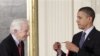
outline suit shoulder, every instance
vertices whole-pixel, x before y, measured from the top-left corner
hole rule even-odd
[[[62,56],[66,56],[66,53],[61,50],[62,54]]]
[[[73,37],[77,36],[83,33],[81,32],[83,31],[79,32],[75,34],[74,35]]]
[[[83,31],[79,32],[73,35],[72,41],[73,40],[78,40],[80,37],[82,33],[82,32]]]
[[[1,43],[2,46],[8,46],[9,45],[9,41],[6,39],[4,39]]]
[[[11,45],[9,44],[13,41],[12,40],[11,36],[7,36],[3,41],[2,39],[1,45]]]
[[[96,29],[97,32],[100,33],[100,31]]]

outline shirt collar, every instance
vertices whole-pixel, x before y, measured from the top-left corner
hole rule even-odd
[[[62,50],[58,50],[58,56],[61,56],[62,54]]]
[[[95,26],[91,26],[90,28],[85,31],[82,31],[86,33],[85,38],[86,40],[87,37],[94,27]]]
[[[18,46],[19,42],[15,35],[13,34],[11,34],[17,46]]]
[[[85,32],[87,34],[89,34],[94,27],[95,26],[91,26],[90,28],[85,31],[82,32]]]

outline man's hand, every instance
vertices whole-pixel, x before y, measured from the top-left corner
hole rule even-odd
[[[66,43],[66,48],[70,51],[78,53],[79,49],[76,45],[68,41],[67,41],[63,43]]]

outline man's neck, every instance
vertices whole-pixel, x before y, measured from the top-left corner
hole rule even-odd
[[[85,31],[93,26],[93,24],[89,25],[84,29],[82,30]]]

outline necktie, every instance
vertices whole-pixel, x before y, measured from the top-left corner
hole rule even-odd
[[[59,56],[59,53],[57,51],[57,56]]]
[[[59,54],[56,55],[59,56]]]
[[[21,56],[22,48],[21,43],[19,43],[18,46],[19,55]]]
[[[79,47],[81,48],[85,40],[85,34],[87,33],[83,32],[80,40]]]

